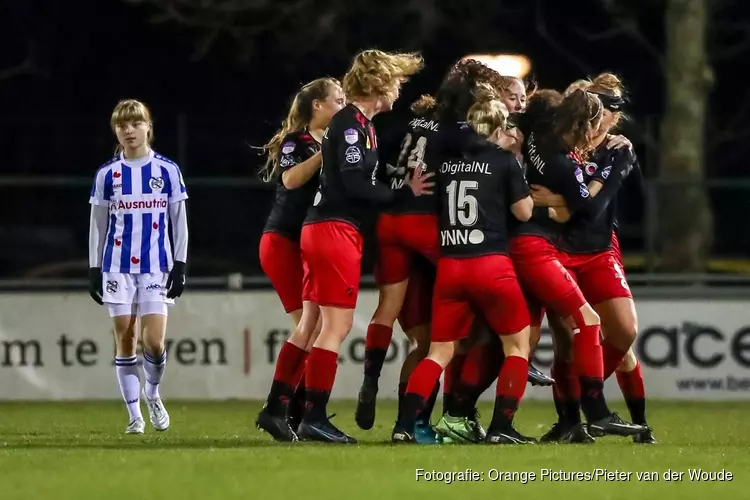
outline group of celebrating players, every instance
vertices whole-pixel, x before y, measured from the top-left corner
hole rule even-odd
[[[452,67],[433,96],[424,96],[411,106],[413,115],[405,125],[376,135],[373,116],[391,110],[402,84],[424,66],[420,55],[366,50],[357,55],[341,83],[328,77],[310,82],[298,91],[281,129],[267,145],[266,180],[277,184],[275,200],[260,243],[260,260],[295,328],[280,351],[270,392],[255,424],[278,441],[357,442],[331,422],[326,410],[336,373],[339,347],[351,330],[359,287],[364,231],[374,221],[378,253],[375,271],[380,300],[367,331],[364,377],[354,418],[365,431],[374,425],[378,381],[396,319],[415,345],[405,360],[400,374],[398,416],[392,434],[393,442],[477,442],[519,444],[536,442],[513,428],[514,416],[528,383],[552,386],[558,421],[540,440],[546,442],[590,443],[607,434],[631,436],[636,443],[656,443],[646,422],[643,377],[631,347],[637,331],[637,319],[614,231],[617,192],[637,164],[630,141],[612,133],[622,116],[624,90],[619,78],[607,73],[571,84],[565,91],[529,89],[517,78],[503,76],[478,61],[466,58]],[[529,365],[545,310],[554,335],[555,355],[551,379]],[[606,403],[602,383],[615,372],[634,423],[624,422]],[[493,418],[486,432],[478,419],[477,398],[497,380]],[[443,415],[435,426],[430,423],[443,371]]]
[[[645,391],[639,364],[631,348],[637,332],[637,319],[614,231],[617,192],[637,163],[629,140],[612,132],[622,117],[624,87],[611,73],[575,82],[562,92],[526,88],[520,79],[503,76],[473,59],[462,60],[451,68],[433,97],[425,95],[412,105],[411,120],[378,136],[371,119],[392,108],[402,84],[424,66],[420,55],[366,50],[357,55],[341,83],[331,78],[317,79],[298,90],[283,126],[267,145],[266,179],[277,184],[275,200],[260,243],[260,260],[295,328],[280,352],[270,392],[255,424],[280,441],[310,440],[341,443],[357,442],[330,422],[326,409],[336,374],[339,347],[351,330],[359,287],[364,231],[374,221],[378,252],[375,274],[381,296],[367,331],[364,376],[354,420],[365,431],[374,425],[378,381],[396,320],[415,345],[401,368],[397,421],[391,434],[394,442],[477,442],[522,444],[536,441],[514,430],[513,420],[527,383],[552,386],[558,421],[540,440],[549,442],[590,443],[606,433],[632,437],[636,443],[656,443],[645,419]],[[115,372],[130,419],[125,433],[145,432],[139,397],[144,396],[153,428],[166,431],[171,421],[158,391],[168,359],[164,343],[168,308],[184,290],[187,247],[186,189],[178,165],[150,149],[153,126],[148,108],[140,101],[126,100],[116,106],[110,123],[119,143],[118,154],[97,171],[90,199],[90,294],[97,303],[106,305],[114,323],[116,345]],[[545,311],[553,333],[555,355],[550,378],[529,364]],[[625,422],[606,404],[602,383],[615,372],[634,423]],[[493,419],[485,432],[476,409],[478,397],[497,380]],[[443,371],[443,415],[435,426],[430,423]],[[144,341],[143,387],[136,355],[138,324]]]

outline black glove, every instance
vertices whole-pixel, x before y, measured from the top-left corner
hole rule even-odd
[[[89,268],[89,293],[92,299],[99,304],[102,305],[103,303],[102,296],[103,298],[103,281],[102,272],[101,268]]]
[[[186,276],[185,269],[187,265],[183,262],[175,261],[173,267],[168,276],[167,283],[166,282],[167,291],[166,298],[173,299],[181,296],[185,288]]]

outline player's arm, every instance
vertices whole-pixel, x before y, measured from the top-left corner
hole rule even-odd
[[[604,168],[598,170],[592,180],[589,184],[597,187],[595,194],[592,194],[592,200],[587,208],[587,211],[593,220],[601,216],[606,210],[609,205],[616,197],[625,179],[631,172],[636,161],[635,155],[630,148],[621,148],[619,149],[614,149],[609,156]]]
[[[508,194],[508,200],[511,202],[510,209],[515,218],[522,222],[528,221],[531,217],[533,212],[534,204],[527,181],[524,176],[522,167],[515,160],[507,164],[507,181],[506,191]]]
[[[108,226],[108,208],[112,195],[111,187],[105,187],[105,170],[101,169],[97,174],[91,192],[89,201],[91,206],[89,233],[89,293],[93,300],[99,304],[103,304],[102,275],[102,266],[103,254]]]
[[[365,153],[365,135],[357,129],[357,141],[351,144],[345,140],[343,134],[335,139],[337,142],[336,153],[342,181],[346,196],[351,199],[366,201],[373,205],[386,206],[398,201],[413,197],[415,192],[405,183],[400,190],[391,190],[389,186],[368,175],[364,169]]]
[[[282,153],[280,160],[280,165],[283,170],[282,177],[282,182],[285,188],[291,190],[299,188],[308,182],[320,168],[322,164],[322,154],[319,150],[300,163],[297,163],[296,159],[291,154],[287,155]]]

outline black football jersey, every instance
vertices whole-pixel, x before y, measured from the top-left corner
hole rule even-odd
[[[448,157],[438,165],[438,186],[440,242],[441,256],[454,258],[461,257],[472,257],[494,254],[508,254],[508,219],[514,218],[510,210],[511,205],[529,195],[529,190],[522,168],[513,154],[488,143],[482,147],[476,148],[461,157]]]
[[[321,146],[307,131],[288,134],[283,140],[279,160],[279,174],[275,180],[276,184],[276,191],[271,211],[264,228],[264,232],[277,232],[298,240],[302,225],[311,204],[319,183],[319,172],[315,173],[304,185],[292,190],[287,189],[284,185],[281,178],[283,172],[305,161],[319,151]]]
[[[358,228],[374,211],[384,209],[396,202],[413,196],[412,190],[407,187],[394,192],[381,178],[377,139],[373,124],[358,108],[350,104],[334,115],[324,135],[322,146],[323,162],[319,186],[307,215],[305,223],[335,220],[347,221]]]
[[[577,154],[565,151],[561,146],[549,146],[537,144],[533,132],[527,139],[523,147],[524,159],[526,166],[526,179],[529,185],[541,185],[553,192],[563,196],[569,209],[572,214],[585,207],[592,198],[585,182],[583,170],[584,166],[583,161]],[[515,224],[512,233],[516,235],[539,236],[548,239],[552,244],[557,244],[563,230],[563,225],[550,219],[547,207],[535,207],[530,221]]]
[[[623,166],[632,165],[636,160],[632,151],[626,148],[614,149],[608,149],[604,146],[600,146],[592,154],[584,169],[584,178],[587,183],[592,180],[600,181],[604,185],[593,198],[591,208],[574,214],[564,227],[560,240],[559,247],[563,250],[570,253],[598,253],[611,248],[612,233],[616,223],[616,205],[618,192],[624,177],[619,174]]]
[[[396,155],[389,155],[384,157],[389,181],[392,191],[402,189],[406,175],[421,175],[427,173],[436,173],[436,167],[440,160],[438,143],[439,125],[438,120],[428,117],[413,117],[409,122],[399,148]],[[407,199],[390,207],[387,211],[393,214],[435,214],[437,210],[437,197],[434,192],[430,195],[424,195]]]

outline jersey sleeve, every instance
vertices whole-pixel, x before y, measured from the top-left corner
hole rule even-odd
[[[553,175],[553,184],[550,188],[564,197],[567,206],[571,214],[576,212],[585,206],[590,201],[591,196],[587,186],[584,182],[583,171],[580,165],[566,155],[557,155],[555,159],[555,164],[550,166],[550,170]]]
[[[596,219],[604,213],[609,205],[616,197],[622,184],[632,170],[636,161],[635,156],[630,149],[622,148],[623,149],[613,151],[609,156],[603,168],[599,169],[593,178],[604,184],[602,188],[586,209],[592,219]]]
[[[379,181],[376,177],[367,174],[364,167],[366,134],[361,128],[348,128],[343,133],[339,132],[340,137],[335,137],[336,145],[336,160],[340,170],[341,178],[345,192],[348,198],[366,201],[376,205],[388,205],[412,193],[411,188],[406,187],[396,191],[392,191],[389,186]]]
[[[514,159],[507,159],[506,186],[506,190],[509,202],[511,205],[527,197],[530,193],[530,189],[524,175],[523,168],[520,163]]]
[[[112,189],[112,185],[111,170],[102,167],[97,173],[91,190],[89,203],[92,205],[103,206],[108,206],[113,194]]]
[[[188,195],[182,174],[180,168],[175,164],[169,166],[168,170],[170,191],[168,196],[170,204],[179,202],[188,199]]]

